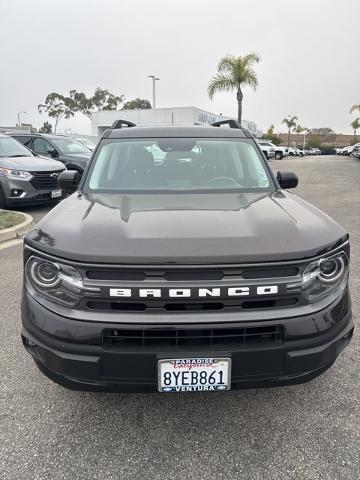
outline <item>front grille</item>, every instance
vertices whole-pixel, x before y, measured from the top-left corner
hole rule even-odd
[[[228,312],[288,308],[305,303],[301,293],[287,290],[286,285],[300,280],[305,265],[299,264],[285,264],[243,265],[173,266],[165,265],[152,266],[98,266],[92,265],[84,266],[81,272],[84,277],[86,285],[98,289],[96,294],[91,290],[84,296],[82,306],[88,310],[102,312],[140,312],[158,314],[167,313],[203,311]],[[257,286],[277,286],[277,291],[266,295],[257,293]],[[248,287],[248,294],[240,295],[228,294],[230,287]],[[170,295],[170,289],[187,289],[191,293],[183,296]],[[110,290],[125,289],[130,293],[123,296],[110,295]],[[147,296],[140,295],[140,289],[147,290],[157,289],[157,294],[151,293]],[[205,294],[199,294],[200,289],[207,290]],[[217,289],[219,293],[209,292],[210,289]]]
[[[30,182],[34,188],[38,190],[42,190],[53,189],[58,188],[58,175],[63,171],[61,170],[57,171],[45,172],[30,172],[33,177]],[[55,174],[57,176],[50,176]]]
[[[298,297],[287,297],[289,298],[271,299],[248,300],[240,301],[228,300],[213,302],[195,302],[197,301],[167,303],[164,301],[158,301],[150,300],[146,303],[142,302],[120,302],[105,300],[88,301],[87,306],[89,310],[102,311],[155,311],[181,312],[198,311],[215,311],[223,310],[230,311],[267,309],[289,307],[298,304]]]
[[[222,269],[202,268],[195,269],[189,268],[164,269],[160,268],[153,269],[129,268],[109,268],[105,269],[101,268],[91,269],[87,269],[86,273],[86,277],[90,279],[105,280],[142,281],[154,279],[164,280],[164,282],[197,281],[204,281],[223,280],[242,277],[241,278],[245,279],[291,277],[296,276],[299,272],[298,266],[265,266],[263,267],[246,267],[242,268],[232,267],[227,267]]]
[[[124,329],[105,329],[103,332],[103,345],[122,346],[131,346],[172,347],[177,346],[181,347],[200,346],[227,346],[231,345],[236,346],[246,345],[257,346],[274,346],[282,344],[285,340],[285,334],[283,326],[276,326],[256,327],[235,327],[204,328],[200,327],[192,328],[170,328]]]

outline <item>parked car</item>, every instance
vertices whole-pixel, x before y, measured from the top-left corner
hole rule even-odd
[[[60,161],[69,169],[83,173],[91,155],[91,151],[84,145],[73,138],[62,135],[40,134],[35,134],[14,133],[10,135],[35,153],[39,155],[48,157]]]
[[[349,156],[352,152],[354,148],[354,146],[346,146],[348,147],[344,147],[340,152],[341,155],[345,156]]]
[[[29,204],[42,203],[61,198],[63,194],[62,190],[58,186],[57,180],[60,173],[64,172],[65,168],[61,162],[47,159],[35,155],[23,145],[10,136],[0,134],[0,208],[5,208],[23,204]]]
[[[276,145],[269,141],[261,139],[259,139],[258,142],[261,147],[268,147],[272,148],[275,152],[275,159],[281,159],[286,156],[288,155],[288,151],[287,147],[284,147]]]
[[[353,149],[351,155],[357,158],[360,158],[360,143],[353,145]]]
[[[317,155],[321,155],[322,152],[321,151],[319,148],[313,148],[314,154]]]
[[[274,158],[275,158],[275,148],[269,145],[266,144],[269,142],[263,143],[261,143],[258,139],[257,141],[261,150],[267,159],[270,160]]]
[[[87,137],[77,137],[74,139],[81,143],[85,146],[91,151],[93,151],[95,148],[98,142],[98,138],[96,137],[91,138]]]
[[[288,155],[291,156],[297,156],[298,154],[296,148],[290,147],[288,149]]]
[[[354,330],[348,281],[349,243],[347,232],[328,216],[287,190],[297,186],[298,180],[293,172],[280,172],[275,176],[254,138],[233,119],[205,127],[141,127],[118,128],[118,122],[104,133],[82,179],[78,172],[66,171],[59,176],[59,186],[73,193],[41,220],[24,240],[24,283],[22,305],[22,342],[41,371],[51,379],[66,387],[78,390],[112,391],[209,392],[241,388],[287,385],[311,380],[329,368],[350,341]],[[164,161],[156,162],[151,152],[154,145],[164,153]],[[234,128],[218,128],[226,123]]]

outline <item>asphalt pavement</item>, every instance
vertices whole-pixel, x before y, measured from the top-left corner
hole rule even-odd
[[[170,395],[162,394],[107,394],[71,392],[51,382],[38,371],[29,355],[24,351],[20,339],[20,298],[22,275],[21,245],[0,250],[0,479],[88,479],[190,480],[281,479],[360,479],[360,385],[359,332],[355,332],[352,343],[341,355],[334,366],[322,376],[307,384],[297,386],[232,392]],[[298,174],[300,182],[297,193],[329,214],[350,232],[352,249],[351,270],[351,285],[355,325],[359,322],[360,256],[360,161],[349,157],[307,157],[270,162],[274,169],[293,170]],[[38,221],[45,213],[47,208],[26,208]]]

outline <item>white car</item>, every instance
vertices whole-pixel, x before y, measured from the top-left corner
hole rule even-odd
[[[288,150],[289,157],[290,156],[299,156],[299,151],[298,149],[293,147],[289,147]]]
[[[269,147],[275,150],[275,159],[281,159],[286,156],[288,155],[288,147],[278,146],[267,140],[259,139],[258,142],[261,147]]]
[[[352,146],[352,151],[351,149],[350,155],[355,156],[356,156],[357,158],[360,147],[360,143],[357,143]]]
[[[265,143],[261,143],[259,142],[261,141],[257,140],[258,143],[260,148],[264,154],[267,159],[273,159],[275,156],[275,151],[274,147],[263,144]],[[269,142],[264,142],[267,143]]]
[[[344,147],[341,152],[341,155],[347,156],[351,155],[354,149],[354,146],[346,146],[348,147]]]

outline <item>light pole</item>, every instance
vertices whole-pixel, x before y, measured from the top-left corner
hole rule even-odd
[[[303,145],[303,150],[305,150],[306,144],[306,136],[309,130],[306,127],[304,130]]]
[[[148,75],[149,78],[152,78],[153,84],[153,108],[156,108],[156,94],[155,89],[156,91],[156,81],[161,80],[154,75]]]
[[[20,115],[22,114],[26,114],[28,112],[24,111],[21,111],[17,113],[18,123],[19,128],[21,125]]]

